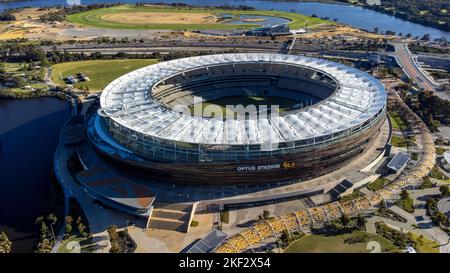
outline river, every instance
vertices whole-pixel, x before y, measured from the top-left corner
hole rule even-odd
[[[185,3],[195,5],[208,5],[215,6],[224,4],[253,6],[257,9],[289,11],[293,10],[296,12],[308,15],[316,14],[320,17],[329,17],[332,19],[336,18],[341,22],[361,29],[372,30],[377,27],[382,31],[391,30],[396,32],[405,34],[410,33],[421,37],[425,34],[430,34],[431,39],[445,37],[450,41],[450,33],[430,27],[410,22],[385,14],[355,6],[342,4],[334,4],[303,2],[280,2],[264,1],[242,0],[148,0],[144,2],[152,3]],[[5,3],[0,3],[0,10],[10,8],[29,6],[38,7],[56,5],[67,5],[67,3],[72,3],[81,2],[82,4],[103,3],[128,3],[143,2],[139,0],[47,0],[32,0],[28,1]]]
[[[0,139],[1,143],[0,154],[0,229],[6,232],[9,238],[13,243],[13,252],[31,252],[35,241],[37,229],[34,219],[48,211],[50,202],[50,183],[53,158],[61,129],[70,114],[69,103],[55,98],[39,98],[26,100],[0,100]]]

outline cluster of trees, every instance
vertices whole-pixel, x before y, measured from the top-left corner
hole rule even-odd
[[[74,221],[74,219],[71,215],[67,215],[65,218],[65,224],[66,222],[65,228],[65,232],[64,236],[66,240],[68,238],[73,234],[74,228],[72,228],[76,225],[77,230],[78,234],[86,238],[89,237],[89,233],[86,226],[83,222],[81,216],[76,217],[76,221]]]
[[[295,241],[305,236],[304,232],[298,231],[291,232],[287,230],[284,230],[281,235],[279,240],[278,241],[278,245],[282,247],[283,248],[287,247]]]
[[[195,6],[185,3],[167,3],[161,2],[159,3],[152,3],[152,5],[170,6],[174,8],[197,8],[195,9],[202,8],[220,9],[227,10],[254,10],[255,8],[251,6],[243,5],[235,5],[225,4],[218,6],[208,6],[210,5],[202,6]],[[148,5],[148,3],[144,2],[135,3],[136,8],[137,7],[143,7]]]
[[[331,221],[331,222],[327,224],[326,228],[329,230],[334,231],[342,231],[358,229],[364,229],[367,221],[362,215],[358,214],[356,218],[351,218],[347,215],[346,214],[342,214],[342,215],[339,219]]]
[[[113,6],[118,4],[92,4],[90,5],[76,5],[59,7],[58,11],[53,12],[49,12],[40,16],[38,21],[45,22],[56,22],[54,21],[60,22],[65,20],[67,15],[73,14],[100,8],[105,8]],[[42,8],[39,10],[46,10],[46,8]]]
[[[397,246],[404,248],[408,246],[412,246],[412,247],[416,248],[422,244],[423,244],[423,238],[416,240],[415,240],[411,232],[406,233],[399,231],[388,226],[383,222],[378,222],[374,224],[376,228],[376,233],[387,239],[391,241]]]
[[[6,234],[2,231],[0,233],[0,254],[3,253],[9,253],[11,250],[12,243],[9,240]]]
[[[410,213],[412,213],[416,210],[414,208],[413,200],[409,195],[409,193],[405,190],[403,189],[400,194],[400,199],[396,201],[396,205],[397,205],[406,211]]]
[[[450,48],[446,47],[438,47],[424,46],[415,43],[415,44],[408,45],[409,49],[413,52],[416,53],[421,52],[437,54],[449,54],[450,56]]]
[[[25,63],[34,62],[38,62],[42,65],[48,65],[45,52],[41,50],[39,46],[35,44],[29,43],[25,40],[18,39],[16,40],[11,40],[7,42],[0,44],[0,61],[9,62],[27,62]]]
[[[55,225],[57,221],[57,217],[52,214],[50,214],[46,217],[39,217],[36,219],[36,223],[39,227],[40,232],[40,236],[39,241],[36,247],[35,252],[40,253],[50,253],[55,243],[56,239],[53,227],[53,225]]]
[[[108,226],[107,230],[110,240],[111,247],[110,249],[110,253],[131,253],[135,250],[137,245],[136,244],[131,237],[128,232],[127,229],[121,231],[117,231],[117,226],[113,225],[109,227]]]
[[[433,92],[424,91],[417,94],[407,95],[406,96],[406,92],[401,92],[403,99],[408,106],[424,121],[431,131],[436,132],[441,123],[446,125],[450,123],[450,101],[445,100],[440,98],[433,94]]]
[[[0,21],[15,21],[16,19],[16,17],[12,14],[13,13],[9,11],[5,11],[0,13]]]
[[[438,207],[438,203],[440,198],[430,198],[426,203],[427,212],[431,217],[432,220],[441,227],[444,231],[449,232],[450,230],[450,221],[448,217],[443,213],[439,211]],[[441,194],[441,197],[448,196],[450,193],[449,187],[447,186],[441,186],[439,190],[440,190]]]
[[[369,5],[364,1],[360,1],[364,6],[364,7],[394,16],[406,20],[441,29],[446,31],[450,31],[450,18],[447,13],[450,11],[450,2],[447,0],[410,0],[406,1],[390,0],[382,0],[380,5]],[[343,2],[351,2],[348,0],[337,0]]]

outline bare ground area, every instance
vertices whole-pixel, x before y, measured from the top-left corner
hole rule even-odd
[[[144,25],[151,24],[207,24],[216,23],[218,19],[216,15],[207,13],[186,13],[160,12],[135,12],[131,13],[119,13],[107,14],[100,17],[106,21],[123,23],[128,24],[140,24]]]

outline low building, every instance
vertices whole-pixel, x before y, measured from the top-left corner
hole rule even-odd
[[[223,232],[218,230],[214,230],[205,237],[200,240],[187,250],[187,253],[206,253],[213,252],[214,249],[218,246],[227,238],[227,234]]]
[[[400,171],[401,172],[406,166],[410,159],[410,153],[398,152],[387,165],[388,172],[391,172],[396,173]]]
[[[245,33],[246,36],[272,36],[291,35],[290,30],[288,25],[284,24],[277,24],[273,25],[267,25],[262,27],[256,28],[246,32]]]
[[[443,163],[445,168],[450,169],[450,152],[445,152],[443,156]]]
[[[144,217],[149,217],[152,211],[152,207],[155,197],[148,187],[135,183],[117,175],[104,168],[99,166],[96,166],[81,172],[77,175],[77,179],[87,192],[105,205],[133,215]]]

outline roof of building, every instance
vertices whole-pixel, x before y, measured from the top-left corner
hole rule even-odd
[[[444,155],[444,159],[449,165],[450,163],[450,152],[445,152]]]
[[[72,144],[80,142],[84,139],[85,125],[85,120],[84,115],[73,115],[65,124],[61,132],[60,138],[60,142],[63,144]]]
[[[200,240],[193,245],[192,247],[187,250],[187,253],[207,253],[211,251],[227,238],[227,234],[223,232],[218,230],[214,230],[205,237]]]
[[[354,68],[341,64],[321,59],[302,56],[264,53],[242,53],[238,54],[223,54],[193,57],[164,62],[142,68],[127,74],[111,82],[104,90],[100,99],[103,114],[110,117],[115,122],[136,132],[156,138],[189,143],[199,143],[215,145],[239,145],[289,142],[310,139],[321,136],[345,132],[363,124],[372,118],[385,107],[387,95],[385,89],[379,81],[366,73]],[[329,97],[316,104],[276,118],[260,118],[256,120],[242,120],[206,118],[180,113],[165,107],[157,100],[152,98],[151,91],[153,87],[164,79],[176,74],[189,70],[220,64],[259,63],[280,63],[310,68],[328,75],[337,82],[339,88]]]
[[[135,209],[146,209],[150,208],[155,198],[155,194],[152,193],[149,188],[139,184],[130,181],[111,172],[103,167],[96,166],[81,172],[77,176],[78,180],[88,189],[103,197],[115,202],[129,207]]]
[[[401,169],[406,165],[410,158],[410,153],[398,152],[388,164],[387,167],[390,169],[397,171]]]

